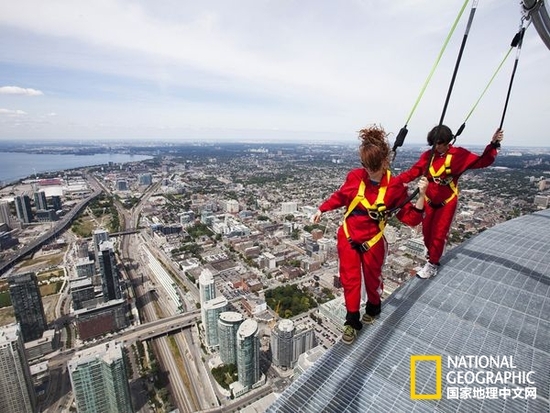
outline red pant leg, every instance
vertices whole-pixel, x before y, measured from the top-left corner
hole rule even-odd
[[[457,198],[455,197],[451,202],[439,208],[433,208],[427,204],[425,208],[425,216],[422,225],[425,246],[428,250],[429,257],[429,261],[438,265],[444,250],[447,237],[449,231],[457,208]]]
[[[375,305],[379,305],[381,301],[381,296],[383,289],[382,269],[386,256],[387,247],[385,238],[384,237],[370,248],[368,252],[361,254],[363,273],[367,295],[368,302]]]
[[[347,239],[342,228],[340,226],[337,236],[337,246],[339,261],[339,267],[340,281],[343,288],[346,308],[348,312],[358,312],[360,308],[361,290],[361,258],[360,253],[352,248]]]

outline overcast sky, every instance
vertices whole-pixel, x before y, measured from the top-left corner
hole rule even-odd
[[[0,140],[51,138],[78,140],[98,139],[199,140],[356,142],[357,130],[375,122],[391,133],[390,142],[404,125],[461,8],[464,0],[385,0],[220,0],[216,1],[158,0],[0,0]],[[521,21],[520,0],[481,0],[478,5],[444,121],[454,130],[463,123],[507,51]],[[504,124],[505,142],[510,145],[550,146],[550,54],[532,26],[527,30]],[[407,143],[424,143],[427,131],[439,122],[472,3],[468,2],[451,40],[408,125]],[[458,143],[465,145],[486,144],[499,124],[517,51],[513,50],[469,120]]]

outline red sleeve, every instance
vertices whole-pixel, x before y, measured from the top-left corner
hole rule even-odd
[[[347,207],[351,202],[357,193],[357,189],[362,178],[359,169],[354,169],[348,173],[346,179],[340,188],[333,193],[329,198],[320,205],[319,209],[321,212],[325,212],[340,208],[341,207]]]
[[[422,222],[423,216],[423,210],[418,209],[409,201],[399,212],[396,216],[400,221],[406,225],[413,227],[418,225]]]
[[[400,210],[396,216],[403,224],[410,226],[418,226],[422,221],[423,215],[423,211],[416,208],[411,201],[407,201],[408,195],[407,189],[398,177],[392,180],[392,194],[396,194],[393,197],[392,205],[389,205],[389,209],[401,206]]]
[[[453,164],[452,171],[453,175],[455,174],[461,174],[470,169],[477,169],[484,168],[493,164],[495,160],[498,153],[497,149],[490,144],[485,147],[485,149],[481,156],[479,156],[463,148],[459,148],[458,157],[456,164],[456,172],[455,171],[455,167]]]
[[[408,170],[401,173],[397,177],[401,182],[406,183],[410,182],[421,176],[425,174],[427,170],[432,152],[431,151],[427,151],[422,154],[417,162]]]

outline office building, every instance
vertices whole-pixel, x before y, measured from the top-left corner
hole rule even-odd
[[[19,324],[10,324],[0,328],[0,366],[2,370],[2,374],[0,374],[0,412],[36,412],[36,398],[32,378],[25,351],[22,335]]]
[[[77,258],[75,265],[75,269],[78,277],[93,277],[95,274],[95,266],[94,261],[90,260],[86,254],[86,258]],[[87,247],[86,250],[87,252]]]
[[[127,375],[127,370],[124,362],[122,346],[118,343],[110,342],[77,352],[68,364],[68,370],[78,413],[133,413],[130,392]]]
[[[212,299],[216,297],[216,293],[214,280],[211,271],[207,269],[203,269],[199,277],[199,284],[200,300],[201,304]]]
[[[224,296],[219,296],[203,303],[202,307],[203,309],[202,313],[203,317],[202,321],[205,332],[205,339],[207,347],[214,347],[218,346],[218,319],[220,314],[226,310],[228,302]]]
[[[109,233],[104,229],[96,229],[98,230],[94,230],[92,235],[93,239],[94,251],[97,255],[99,251],[99,245],[104,241],[108,241],[109,239]]]
[[[109,241],[103,241],[99,247],[99,253],[98,257],[99,269],[102,281],[102,286],[105,303],[110,300],[120,299],[122,296],[120,284],[115,262],[115,259],[113,243]]]
[[[218,326],[218,341],[220,358],[225,365],[232,364],[236,364],[237,357],[236,354],[236,341],[238,329],[244,320],[243,316],[239,312],[227,311],[219,313]]]
[[[20,325],[21,330],[24,342],[35,340],[41,338],[47,327],[46,317],[44,312],[42,300],[39,289],[36,274],[32,272],[11,275],[8,279],[8,283],[11,301],[13,306],[16,320]]]
[[[293,368],[301,355],[316,346],[314,330],[303,325],[295,326],[292,320],[282,319],[272,331],[271,340],[271,344],[273,363],[279,367],[288,368]]]
[[[284,214],[290,214],[295,213],[298,211],[297,204],[296,202],[282,202],[281,205],[281,212]]]
[[[12,236],[12,232],[9,232],[0,230],[0,251],[6,250],[18,244],[19,244],[19,240],[17,238],[13,238]],[[2,226],[7,226],[7,225],[3,223]]]
[[[127,315],[128,305],[124,299],[118,299],[100,303],[87,305],[93,301],[83,303],[84,308],[75,310],[74,315],[75,325],[78,333],[78,337],[82,340],[89,340],[111,333],[115,332],[128,326],[129,322]]]
[[[58,211],[62,209],[62,201],[60,196],[58,195],[53,195],[51,198],[51,205],[54,210]]]
[[[38,192],[34,192],[34,200],[35,208],[38,210],[47,210],[48,208],[47,203],[46,196],[44,191],[36,191]]]
[[[72,300],[73,309],[76,310],[84,308],[84,303],[94,299],[95,295],[94,286],[90,277],[82,277],[77,279],[71,279],[69,282],[69,288]]]
[[[50,222],[57,221],[58,219],[57,212],[53,209],[51,209],[45,210],[40,209],[36,211],[36,220],[39,222]]]
[[[246,319],[240,326],[237,332],[237,359],[238,381],[245,389],[250,389],[259,381],[261,376],[260,371],[260,350],[258,324],[254,319]]]
[[[275,327],[272,331],[271,338],[271,346],[273,362],[276,366],[281,367],[289,368],[293,366],[293,349],[294,323],[292,320],[282,319]]]
[[[128,184],[126,180],[117,180],[116,183],[116,190],[119,191],[127,191],[128,189]]]
[[[0,223],[4,223],[9,227],[10,227],[11,221],[11,216],[10,207],[8,202],[0,202]]]
[[[32,210],[30,198],[26,195],[19,195],[21,196],[16,196],[14,200],[18,219],[23,223],[30,223],[33,217],[32,214]]]
[[[152,174],[150,173],[144,173],[139,176],[139,184],[142,185],[147,185],[147,186],[152,184]]]

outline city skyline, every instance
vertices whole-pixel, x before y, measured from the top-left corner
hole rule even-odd
[[[374,5],[369,2],[268,4],[249,2],[237,8],[216,0],[208,4],[169,2],[157,4],[104,1],[93,5],[81,2],[60,1],[53,5],[32,0],[6,4],[0,17],[0,126],[0,140],[51,139],[85,141],[92,139],[142,139],[193,141],[356,142],[356,131],[372,122],[384,125],[392,142],[409,114],[463,3],[457,0],[441,3],[421,1]],[[462,124],[506,52],[522,18],[520,2],[491,0],[478,5],[444,122],[455,130]],[[544,121],[550,109],[543,87],[550,73],[549,52],[533,27],[527,29],[504,124],[506,145],[548,146]],[[409,123],[408,143],[424,143],[427,131],[438,122],[470,10],[467,4],[448,46]],[[513,50],[468,122],[459,144],[482,144],[488,141],[500,121],[515,55]]]

